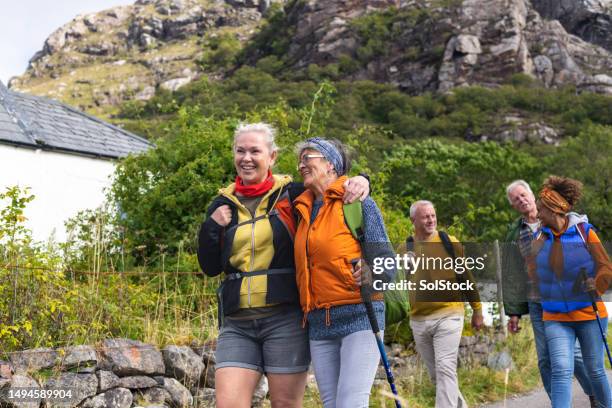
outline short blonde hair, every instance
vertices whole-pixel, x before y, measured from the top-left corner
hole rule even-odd
[[[232,148],[235,149],[237,138],[243,134],[253,132],[259,133],[265,136],[268,147],[271,153],[278,151],[279,149],[275,142],[276,132],[272,125],[266,123],[260,122],[255,123],[243,123],[239,124],[234,133],[233,143]]]

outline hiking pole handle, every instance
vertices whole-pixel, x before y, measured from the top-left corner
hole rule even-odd
[[[595,315],[600,331],[602,339],[603,344],[604,344],[609,363],[612,365],[612,357],[606,337],[606,331],[605,331],[600,318],[597,306],[596,298],[597,298],[595,290],[586,291],[590,297]],[[580,276],[584,283],[587,278],[586,269],[584,267],[580,269]]]
[[[380,331],[374,309],[372,304],[371,295],[371,287],[368,280],[364,277],[362,272],[361,280],[360,293],[361,298],[366,310],[367,315],[374,333],[379,333]],[[354,270],[361,259],[354,259],[350,261]]]
[[[590,298],[592,305],[592,307],[595,313],[598,313],[597,301],[596,300],[598,296],[595,290],[588,290],[585,292],[587,292]],[[582,267],[580,270],[580,279],[586,287],[586,281],[588,278],[587,271],[586,273],[586,268]]]
[[[363,303],[366,309],[366,312],[374,333],[380,333],[380,331],[374,309],[372,304],[370,291],[367,286],[361,286],[360,291]]]

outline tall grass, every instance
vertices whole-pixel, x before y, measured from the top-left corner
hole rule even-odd
[[[469,406],[478,406],[486,402],[499,401],[530,390],[541,384],[538,370],[533,333],[530,326],[527,322],[523,322],[524,328],[520,333],[508,336],[506,340],[495,345],[498,350],[506,349],[511,355],[514,363],[506,378],[506,372],[493,370],[481,365],[470,365],[459,367],[458,371],[459,387]],[[425,366],[419,362],[408,376],[396,378],[398,386],[399,395],[406,401],[411,408],[426,408],[435,406],[435,387],[430,380]],[[380,408],[395,408],[394,403],[388,392],[383,392],[389,388],[386,385],[374,390],[370,406]]]
[[[121,243],[121,237],[109,226],[112,216],[101,210],[87,212],[71,224],[73,234],[66,244],[35,243],[25,225],[24,208],[33,198],[24,190],[15,187],[0,195],[0,240],[0,355],[17,350],[39,347],[52,347],[76,344],[91,344],[108,337],[127,337],[159,345],[201,343],[217,336],[215,290],[219,283],[218,279],[205,278],[199,273],[195,255],[183,253],[181,244],[177,255],[167,259],[164,247],[160,246],[154,260],[146,259],[138,266],[134,266],[134,254],[125,255]]]

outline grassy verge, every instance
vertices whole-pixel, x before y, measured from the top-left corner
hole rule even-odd
[[[522,332],[514,336],[509,336],[506,341],[498,345],[499,349],[507,349],[513,357],[514,365],[506,377],[506,371],[495,371],[483,366],[467,366],[458,368],[458,374],[461,391],[470,406],[502,400],[516,394],[520,394],[531,390],[540,384],[540,380],[532,331],[530,325],[526,325]],[[435,405],[435,388],[431,382],[424,366],[418,365],[413,375],[398,380],[398,386],[399,394],[411,408],[427,408]],[[374,390],[370,406],[380,408],[393,408],[394,404],[385,387]],[[311,406],[317,408],[316,404]]]

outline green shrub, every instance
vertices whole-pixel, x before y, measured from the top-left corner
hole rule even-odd
[[[53,343],[58,338],[69,338],[73,333],[87,329],[77,320],[78,310],[75,300],[78,294],[69,284],[60,268],[61,258],[58,249],[52,244],[45,245],[33,242],[30,231],[25,227],[26,219],[24,213],[27,206],[34,198],[27,189],[16,187],[8,187],[0,195],[0,282],[0,351],[11,350],[29,346],[45,346]]]
[[[386,175],[385,190],[387,205],[407,215],[412,202],[422,199],[431,200],[436,207],[440,227],[454,228],[463,239],[475,242],[490,242],[495,239],[503,239],[507,224],[516,216],[507,201],[505,194],[505,186],[514,179],[521,178],[531,181],[539,180],[544,165],[529,154],[516,149],[511,145],[500,145],[492,142],[482,143],[444,143],[438,140],[428,139],[399,147],[388,155],[382,166],[382,172]]]
[[[235,35],[231,33],[222,33],[212,37],[208,37],[204,44],[204,51],[199,63],[204,70],[212,70],[227,69],[234,65],[237,57],[242,47],[241,43]]]
[[[233,170],[231,152],[231,134],[235,121],[217,121],[203,117],[194,109],[181,109],[178,119],[169,125],[168,137],[157,141],[157,147],[142,155],[128,157],[118,165],[112,190],[112,196],[121,212],[126,215],[120,220],[126,236],[130,241],[132,247],[146,245],[149,254],[155,251],[158,244],[168,245],[174,248],[184,239],[189,239],[188,247],[193,249],[196,232],[207,205],[216,194],[219,187],[229,182]]]
[[[598,233],[602,239],[611,240],[612,238],[612,130],[609,126],[586,126],[578,136],[567,140],[559,149],[558,153],[547,160],[549,173],[576,178],[584,183],[584,195],[578,207],[578,211],[584,212],[589,216],[589,220],[598,228]]]

